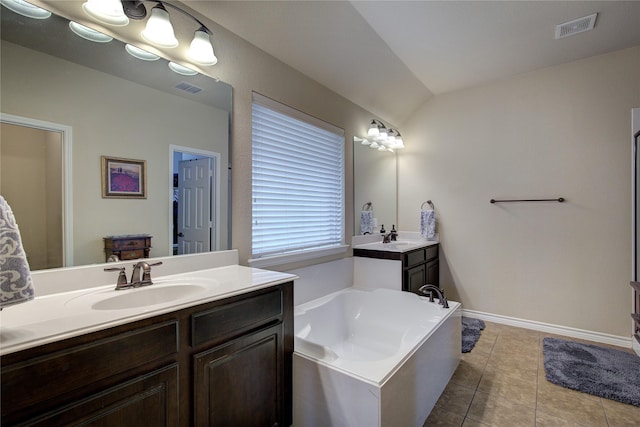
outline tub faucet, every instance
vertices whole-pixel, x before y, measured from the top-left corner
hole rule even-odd
[[[140,261],[135,264],[133,268],[130,285],[134,287],[151,285],[153,283],[151,279],[151,266],[160,265],[163,263],[161,262],[150,264],[144,261]]]
[[[419,287],[419,291],[429,296],[429,301],[434,303],[434,293],[438,294],[439,304],[445,308],[449,308],[448,301],[444,295],[444,291],[436,286],[429,284]]]

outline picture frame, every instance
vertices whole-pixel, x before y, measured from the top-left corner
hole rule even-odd
[[[102,198],[147,199],[146,184],[146,160],[140,160],[105,156],[101,156],[102,174]]]

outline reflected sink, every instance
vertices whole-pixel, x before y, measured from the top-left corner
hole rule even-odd
[[[194,296],[207,290],[204,286],[188,284],[180,284],[154,287],[153,285],[143,288],[119,291],[117,295],[98,301],[91,306],[94,310],[116,310],[142,307],[171,302]]]

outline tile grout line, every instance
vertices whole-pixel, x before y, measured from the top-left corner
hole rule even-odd
[[[489,360],[491,357],[496,343],[499,336],[501,332],[498,332],[492,344],[489,352],[482,369],[482,373],[479,380],[474,389],[474,392],[471,400],[463,418],[463,425],[466,420],[469,419],[468,416],[471,406],[478,392],[480,382],[481,382],[487,367]]]

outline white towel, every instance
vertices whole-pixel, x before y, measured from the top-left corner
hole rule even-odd
[[[363,236],[366,233],[372,234],[373,230],[373,211],[368,210],[366,211],[361,211],[360,220],[360,231]]]
[[[7,306],[28,301],[34,299],[34,291],[28,263],[22,244],[20,234],[11,208],[2,196],[0,196],[0,309]]]
[[[429,240],[433,240],[435,238],[436,220],[435,215],[435,211],[431,209],[427,210],[421,210],[420,219],[420,228],[421,236]]]

